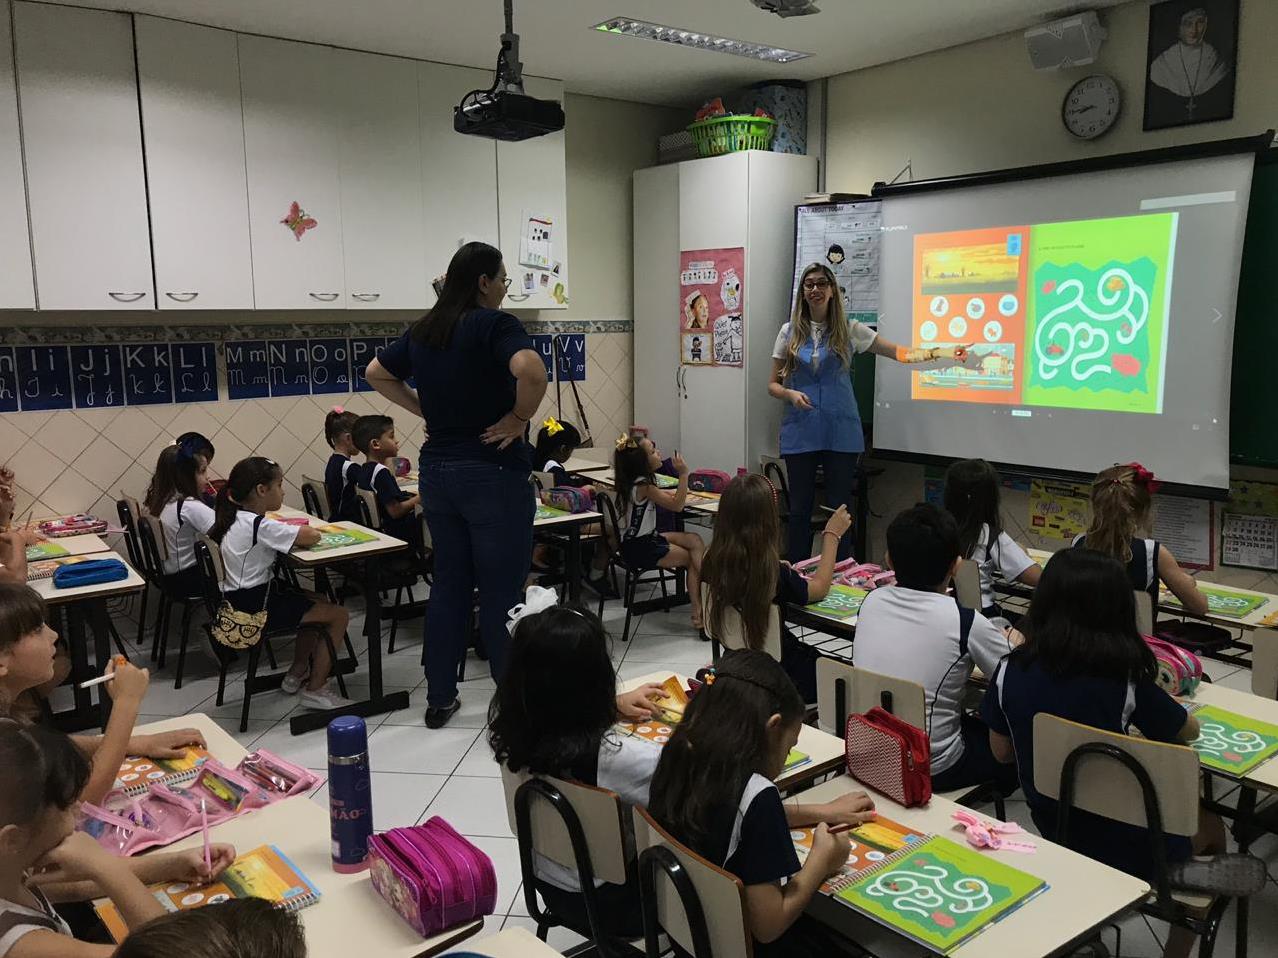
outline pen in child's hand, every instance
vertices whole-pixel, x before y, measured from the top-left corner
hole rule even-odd
[[[79,688],[84,689],[102,684],[115,678],[115,673],[111,672],[80,683]],[[114,660],[117,668],[125,663],[127,660],[123,655],[117,655]]]
[[[202,798],[200,803],[201,813],[201,824],[203,840],[203,852],[204,858],[206,879],[212,880],[211,861],[211,852],[209,838],[206,800]]]

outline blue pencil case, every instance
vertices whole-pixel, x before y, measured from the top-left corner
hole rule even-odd
[[[55,588],[74,588],[127,579],[128,572],[127,567],[118,559],[94,559],[60,566],[54,571],[53,582]]]

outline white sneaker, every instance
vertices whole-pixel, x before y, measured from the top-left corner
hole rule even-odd
[[[306,708],[316,710],[328,710],[348,707],[356,704],[353,700],[343,697],[327,687],[314,690],[301,690],[299,697],[299,704]]]
[[[280,688],[283,693],[290,695],[294,695],[299,692],[303,683],[308,677],[309,673],[305,673],[300,676],[296,676],[291,672],[287,672],[281,682]]]

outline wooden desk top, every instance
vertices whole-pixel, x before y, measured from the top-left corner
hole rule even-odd
[[[1106,923],[1149,893],[1149,884],[1034,835],[1027,839],[1037,846],[1036,854],[983,851],[989,856],[1046,881],[1049,888],[987,928],[951,953],[954,958],[1032,958],[1054,954],[1081,934]],[[862,947],[881,958],[928,955],[932,953],[841,904],[819,895],[809,907],[809,913],[849,934]],[[878,813],[921,832],[939,834],[962,844],[966,842],[951,816],[960,806],[935,795],[927,806],[907,809],[878,794],[872,793]],[[845,774],[801,793],[791,799],[807,803],[821,803],[863,787]]]
[[[535,519],[533,525],[535,529],[539,529],[580,525],[602,520],[602,514],[594,511],[575,513],[541,519]]]
[[[810,761],[783,774],[775,780],[778,787],[784,791],[810,781],[833,770],[842,769],[845,758],[845,744],[843,739],[804,724],[800,730],[796,748],[809,756]],[[627,691],[647,683],[660,684],[673,675],[686,687],[688,677],[674,670],[657,671],[617,683],[619,691]],[[707,647],[707,660],[710,651]]]
[[[56,588],[52,577],[28,581],[28,586],[38,594],[50,605],[60,604],[88,598],[103,599],[132,593],[142,590],[147,584],[132,567],[126,558],[112,551],[107,551],[93,556],[100,559],[112,558],[119,559],[125,566],[128,572],[127,577],[121,580],[71,588]]]
[[[565,470],[570,473],[592,474],[607,471],[611,474],[612,468],[610,462],[592,460],[581,457],[573,456],[562,464]]]
[[[47,539],[48,544],[59,546],[66,550],[68,555],[77,556],[112,551],[110,546],[99,536],[94,533]]]

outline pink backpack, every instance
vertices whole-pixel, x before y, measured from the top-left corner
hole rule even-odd
[[[545,505],[571,513],[581,513],[593,511],[595,505],[593,495],[583,488],[568,486],[557,486],[542,492],[541,500]]]
[[[1191,652],[1162,639],[1147,635],[1142,637],[1153,653],[1156,661],[1156,684],[1170,695],[1181,696],[1192,694],[1201,682],[1203,674],[1202,663],[1198,656]]]
[[[730,482],[732,477],[727,473],[719,470],[705,469],[694,470],[689,474],[688,487],[690,491],[722,494]]]
[[[368,860],[372,885],[395,911],[425,939],[456,925],[494,913],[498,885],[493,864],[484,852],[457,832],[442,818],[435,816],[423,824],[405,828],[396,828],[373,836],[369,841]]]

